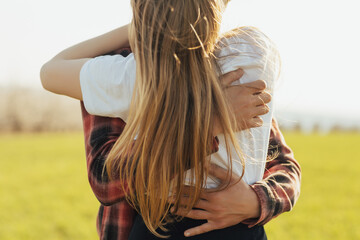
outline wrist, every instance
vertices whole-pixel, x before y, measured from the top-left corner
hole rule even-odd
[[[247,202],[248,200],[249,206],[248,219],[259,218],[261,214],[261,211],[260,200],[258,196],[254,190],[248,184],[247,198],[248,196]]]

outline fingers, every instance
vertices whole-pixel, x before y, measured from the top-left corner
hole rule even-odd
[[[206,200],[200,200],[194,205],[194,209],[195,208],[206,210],[210,210],[212,206],[210,202]]]
[[[184,234],[186,237],[190,237],[196,235],[202,234],[208,232],[209,232],[216,229],[216,226],[214,226],[214,223],[210,222],[208,222],[194,228],[189,229],[184,232]]]
[[[252,118],[257,117],[259,118],[259,116],[264,115],[268,113],[269,113],[270,110],[268,106],[266,105],[260,105],[252,109],[251,113],[250,114],[250,115]]]
[[[253,95],[254,102],[255,106],[258,106],[266,104],[270,102],[272,98],[271,94],[267,93],[269,92],[264,91],[263,92]]]
[[[240,79],[243,76],[244,72],[242,69],[238,69],[238,70],[233,71],[223,75],[220,79],[221,84],[224,86],[230,86],[232,82],[233,82]]]
[[[206,199],[201,199],[192,207],[195,208],[206,210],[210,210],[212,206],[211,205]],[[184,208],[188,203],[189,197],[184,195],[180,197],[179,202],[179,208]],[[176,201],[172,198],[169,198],[168,202],[172,204],[176,203],[174,202]],[[207,194],[208,193],[204,193],[205,198]]]
[[[192,186],[185,185],[183,188],[182,194],[181,198],[184,198],[189,196],[194,193],[194,187]],[[200,198],[202,199],[206,199],[206,196],[204,192],[201,192],[200,194]]]
[[[270,102],[272,98],[271,94],[266,90],[266,84],[263,80],[258,80],[253,82],[243,84],[235,85],[228,88],[227,89],[227,94],[230,99],[233,98],[237,99],[236,98],[242,95],[242,99],[248,97],[252,99],[253,100],[250,100],[252,104],[257,105],[265,104]]]
[[[257,80],[255,81],[243,84],[243,86],[248,88],[252,90],[255,94],[255,92],[259,92],[264,91],[267,87],[267,85],[265,81],[261,80]]]
[[[201,220],[208,219],[210,217],[210,213],[206,211],[197,209],[193,209],[187,212],[185,208],[179,208],[178,211],[174,212],[173,214],[180,216],[187,217],[193,219]]]
[[[256,111],[257,109],[257,114],[256,116],[268,114],[266,113],[269,113],[270,109],[268,106],[269,105],[259,105],[261,106],[257,106]]]
[[[257,116],[249,120],[248,124],[249,126],[249,128],[253,128],[260,127],[263,125],[263,120],[259,117]]]

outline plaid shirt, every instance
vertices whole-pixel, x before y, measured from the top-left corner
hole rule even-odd
[[[126,124],[122,119],[96,116],[88,114],[85,109],[83,103],[81,103],[85,140],[86,156],[87,162],[88,180],[95,195],[101,204],[98,212],[97,221],[97,228],[99,236],[101,240],[124,240],[128,238],[133,222],[135,212],[125,200],[125,194],[121,189],[118,181],[109,181],[106,176],[102,177],[102,172],[105,160],[112,147],[122,132]],[[261,213],[259,219],[250,219],[243,222],[251,227],[255,225],[266,223],[283,212],[290,211],[293,207],[300,194],[300,182],[301,172],[299,164],[295,160],[291,149],[287,146],[275,120],[274,119],[271,129],[269,155],[272,156],[275,154],[276,158],[267,162],[263,180],[250,185],[257,195],[260,201]]]

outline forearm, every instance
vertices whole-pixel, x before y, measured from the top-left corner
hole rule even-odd
[[[65,95],[77,99],[82,100],[82,94],[80,84],[80,72],[83,66],[89,59],[129,46],[128,35],[128,25],[127,25],[92,39],[83,42],[62,51],[49,61],[43,65],[40,72],[40,76],[42,84],[45,89],[54,93]]]
[[[287,145],[274,119],[273,121],[273,125],[271,129],[271,134],[269,150],[269,156],[277,154],[275,159],[267,162],[263,180],[251,185],[251,187],[257,195],[260,205],[260,218],[246,220],[244,223],[249,224],[250,227],[258,224],[262,225],[284,212],[291,210],[295,204],[300,194],[301,169],[299,163],[294,158],[292,150]]]
[[[128,32],[128,26],[130,25],[126,25],[94,38],[82,42],[64,50],[55,56],[52,60],[72,60],[86,58],[93,58],[117,50],[121,48],[129,47]]]

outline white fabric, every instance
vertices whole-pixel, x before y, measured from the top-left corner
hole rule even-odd
[[[85,63],[80,73],[80,80],[84,104],[86,109],[90,114],[103,116],[118,117],[126,121],[134,86],[136,74],[136,66],[133,53],[125,58],[119,55],[113,56],[104,56],[95,58]],[[273,86],[278,74],[279,68],[279,64],[278,55],[271,41],[263,34],[259,31],[253,28],[243,28],[234,36],[221,40],[219,44],[220,48],[215,52],[222,74],[241,68],[244,70],[244,76],[232,84],[248,83],[259,79],[264,80],[267,84],[269,90],[273,95]],[[236,133],[245,161],[245,168],[244,181],[250,185],[262,179],[265,167],[273,109],[273,103],[269,102],[270,112],[262,117],[264,124],[262,127],[251,129]],[[225,148],[225,143],[223,135],[218,136],[220,142],[219,151],[211,156],[211,161],[216,164],[225,168],[227,164],[228,155]],[[234,148],[232,147],[233,172],[239,175],[242,173],[242,167],[240,159],[235,152]],[[213,188],[218,185],[214,180],[209,178],[207,181],[207,188]]]
[[[135,83],[136,67],[135,60],[132,52],[127,58],[120,56],[122,55],[106,56],[102,56],[91,59],[84,64],[80,72],[80,81],[84,104],[86,109],[90,114],[95,115],[113,117],[118,117],[126,121],[128,114],[130,104]]]
[[[267,88],[273,96],[274,83],[278,76],[280,63],[278,54],[272,42],[263,34],[257,30],[252,28],[243,28],[237,35],[226,39],[221,39],[220,48],[215,54],[218,59],[218,63],[223,74],[241,68],[245,71],[243,77],[232,84],[234,85],[251,82],[259,79],[264,80],[267,84]],[[267,114],[260,117],[265,121],[262,127],[254,128],[236,133],[236,136],[239,141],[245,163],[245,171],[243,179],[247,184],[252,184],[262,179],[265,168],[273,110],[273,100],[268,105],[271,111]],[[223,135],[219,135],[220,144],[218,152],[212,155],[212,161],[223,167],[227,166],[225,161],[228,156],[225,146]],[[242,164],[233,147],[231,151],[233,172],[239,175],[242,173]],[[208,187],[216,187],[216,183],[208,181]]]

